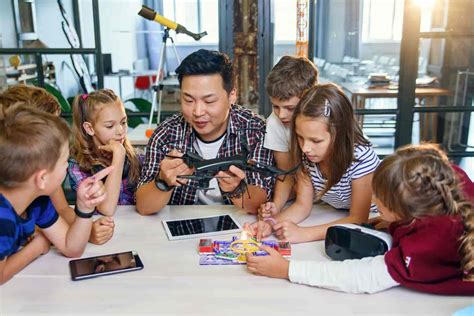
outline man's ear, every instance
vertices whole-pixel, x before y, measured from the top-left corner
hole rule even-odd
[[[94,136],[95,133],[91,123],[89,122],[84,122],[83,125],[83,127],[86,133],[91,136]]]
[[[237,100],[237,89],[235,88],[233,88],[230,92],[228,97],[229,99],[230,104],[235,104]]]
[[[45,190],[47,186],[48,178],[48,171],[45,169],[41,169],[33,174],[33,181],[36,187],[41,190]]]

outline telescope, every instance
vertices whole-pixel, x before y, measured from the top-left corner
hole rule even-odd
[[[200,40],[203,36],[208,35],[206,31],[199,33],[194,33],[188,30],[183,26],[162,16],[152,9],[142,4],[142,9],[137,14],[148,20],[154,21],[170,29],[174,30],[177,34],[180,33],[186,34],[192,37],[196,41]]]

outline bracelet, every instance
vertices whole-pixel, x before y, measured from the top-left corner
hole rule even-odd
[[[74,211],[77,216],[81,218],[89,219],[90,218],[94,215],[94,211],[93,211],[89,213],[85,213],[79,210],[79,209],[76,204],[74,210]]]
[[[234,198],[238,198],[242,197],[247,187],[247,186],[244,180],[242,180],[239,184],[233,191],[227,192],[222,191],[221,194],[223,198],[227,198],[230,199]]]

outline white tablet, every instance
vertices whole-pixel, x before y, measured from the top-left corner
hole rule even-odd
[[[238,222],[229,214],[225,214],[223,215],[218,215],[205,217],[171,220],[163,220],[162,222],[169,240],[175,240],[209,236],[221,234],[234,233],[240,232],[242,228]]]

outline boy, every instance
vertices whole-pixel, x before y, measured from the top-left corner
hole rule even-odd
[[[6,91],[0,94],[0,107],[7,108],[17,103],[21,103],[54,115],[59,116],[61,111],[60,105],[58,101],[52,94],[48,93],[45,89],[22,84],[10,86]],[[90,242],[96,244],[102,244],[106,242],[113,236],[114,228],[114,222],[112,217],[102,216],[93,221],[91,232],[89,239]],[[62,218],[70,225],[74,222],[75,216],[73,209],[68,204],[62,187],[58,187],[58,189],[50,195],[51,200],[54,207]]]
[[[289,153],[290,127],[295,109],[305,91],[314,85],[318,83],[318,69],[311,61],[304,57],[283,56],[280,60],[273,68],[267,77],[265,87],[273,107],[273,111],[267,119],[266,134],[264,143],[264,147],[273,151],[277,167],[283,170],[288,170],[292,168],[291,161]],[[294,182],[292,177],[286,177],[284,181],[276,181],[274,193],[274,200],[261,205],[259,211],[259,217],[270,217],[281,210],[291,195]]]
[[[0,284],[5,283],[28,264],[40,255],[48,252],[51,242],[67,257],[77,257],[82,255],[90,233],[94,208],[105,199],[105,193],[101,179],[109,173],[110,168],[86,180],[79,188],[77,194],[77,203],[75,208],[76,218],[70,227],[56,212],[49,197],[61,184],[66,173],[69,150],[69,129],[66,123],[58,117],[24,105],[20,102],[6,109],[0,106]],[[41,229],[35,233],[35,225]]]

